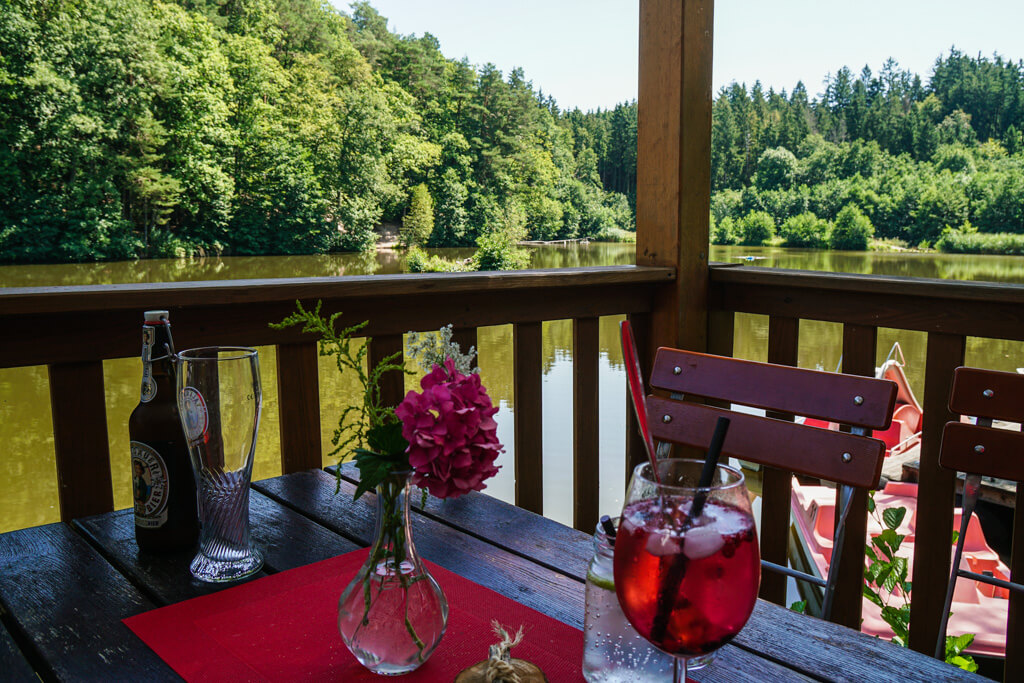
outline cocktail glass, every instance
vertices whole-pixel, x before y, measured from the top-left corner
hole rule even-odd
[[[615,547],[614,570],[616,593],[624,614],[639,634],[659,649],[676,658],[675,682],[685,682],[687,659],[713,652],[736,636],[748,620],[756,601],[760,576],[760,564],[756,530],[742,473],[726,465],[717,465],[709,487],[698,487],[703,461],[668,459],[657,462],[659,476],[656,480],[650,462],[635,468],[626,496]]]

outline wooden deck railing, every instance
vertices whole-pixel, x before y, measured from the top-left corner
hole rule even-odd
[[[598,514],[597,450],[598,316],[650,312],[656,292],[673,281],[674,269],[619,266],[562,270],[197,282],[130,285],[0,289],[0,367],[48,365],[61,516],[62,520],[113,510],[113,503],[102,360],[138,355],[141,311],[166,307],[177,330],[186,331],[189,345],[276,345],[282,467],[285,473],[322,466],[317,342],[297,329],[275,330],[267,326],[294,311],[296,299],[310,305],[322,299],[325,313],[344,312],[339,324],[349,325],[366,320],[370,363],[401,349],[403,332],[431,330],[451,322],[464,348],[476,343],[477,327],[513,323],[513,353],[503,361],[514,364],[516,503],[541,514],[543,470],[541,391],[542,368],[541,323],[548,320],[573,319],[574,371],[574,522],[578,529],[593,530]],[[397,372],[384,379],[384,399],[396,405],[403,395],[403,377]]]
[[[878,327],[927,332],[927,346],[923,405],[924,417],[917,510],[910,645],[919,652],[933,652],[950,564],[954,495],[954,474],[937,466],[943,424],[956,417],[946,408],[954,368],[963,364],[968,336],[1024,341],[1024,286],[994,283],[950,281],[783,270],[751,267],[734,268],[712,267],[710,275],[709,306],[709,352],[732,356],[734,313],[769,315],[768,361],[796,366],[798,360],[800,320],[828,321],[843,324],[843,372],[866,375],[874,374]],[[866,500],[861,496],[850,519],[837,596],[836,621],[858,628],[862,602],[860,585],[863,572]],[[789,523],[790,476],[778,472],[765,475],[761,534],[765,556],[784,554]],[[1024,505],[1017,491],[1011,570],[1018,580],[1024,572]],[[1010,601],[1009,650],[1024,637],[1024,612],[1018,595]],[[765,581],[767,597],[782,603],[786,586]],[[1024,671],[1009,669],[1021,662],[1009,659],[1005,680],[1022,680]]]

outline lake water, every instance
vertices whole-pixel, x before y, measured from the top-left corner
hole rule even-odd
[[[8,446],[0,458],[0,532],[59,520],[56,477],[46,371],[44,367],[0,369],[0,442]],[[358,275],[402,272],[402,253],[387,251],[372,255],[280,256],[0,267],[0,286],[13,287],[281,277]],[[1024,259],[1017,257],[831,252],[770,248],[712,247],[711,260],[730,261],[753,255],[755,265],[830,271],[1024,283]],[[544,501],[545,515],[571,525],[571,497],[564,492],[572,480],[572,322],[554,320],[543,325]],[[594,461],[601,471],[601,512],[618,513],[625,482],[623,448],[626,401],[624,372],[617,334],[618,316],[600,320],[600,451]],[[512,326],[481,327],[478,337],[482,379],[499,408],[499,435],[507,450],[498,462],[504,466],[488,486],[488,492],[510,502],[514,499],[512,417],[515,408],[511,359]],[[116,508],[130,507],[131,499],[126,419],[138,401],[141,367],[137,357],[104,362],[108,426]],[[279,440],[274,348],[260,347],[264,404],[254,477],[258,479],[279,475]],[[592,243],[588,245],[531,247],[532,267],[543,268],[633,264],[634,245]],[[357,399],[356,387],[329,362],[320,364],[320,387],[325,465],[337,461],[325,455],[331,450],[330,437],[342,407]],[[835,370],[841,355],[841,325],[804,321],[801,326],[800,366]],[[1015,341],[970,339],[967,363],[1011,372],[1024,364],[1024,347]],[[900,342],[908,363],[907,374],[920,399],[923,392],[924,334],[882,329],[879,333],[879,362],[896,340]],[[735,355],[763,361],[767,353],[767,320],[762,316],[741,315],[736,322]],[[175,327],[175,338],[181,348],[188,346],[188,329]],[[435,250],[448,257],[466,258],[472,250]],[[110,332],[139,336],[140,328]],[[418,387],[418,377],[408,377],[407,388]]]

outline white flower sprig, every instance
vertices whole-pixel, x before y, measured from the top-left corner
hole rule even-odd
[[[407,356],[416,360],[421,369],[428,372],[436,365],[443,368],[445,359],[452,359],[457,371],[465,375],[478,374],[480,370],[473,360],[477,355],[475,346],[471,346],[467,353],[462,353],[459,344],[451,339],[453,331],[453,325],[449,324],[434,332],[422,333],[408,332]]]

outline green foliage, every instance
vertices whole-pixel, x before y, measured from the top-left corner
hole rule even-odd
[[[711,243],[717,245],[732,245],[739,244],[741,238],[735,223],[730,216],[726,216],[715,223],[714,227],[711,233]]]
[[[766,149],[760,156],[757,163],[757,169],[754,180],[757,187],[764,190],[787,189],[792,185],[796,175],[798,162],[794,154],[784,147],[779,147],[771,149]]]
[[[906,535],[896,532],[908,512],[904,507],[877,509],[872,491],[868,499],[868,511],[884,530],[878,535],[873,537],[864,550],[869,562],[864,575],[863,596],[880,608],[881,616],[894,633],[893,642],[903,647],[908,647],[910,623],[912,584],[908,579],[909,563],[906,557],[898,555]],[[976,671],[978,667],[972,657],[961,653],[974,639],[973,633],[959,636],[946,636],[945,661],[968,671]],[[957,540],[954,534],[953,544]]]
[[[408,214],[404,217],[400,237],[401,242],[407,246],[421,245],[427,242],[434,228],[433,201],[426,184],[421,183],[412,189],[410,200],[410,206]]]
[[[462,272],[475,270],[473,262],[446,259],[442,257],[428,255],[421,248],[413,246],[406,253],[406,268],[410,273],[429,272]]]
[[[738,221],[737,230],[741,244],[754,246],[763,244],[775,236],[775,223],[771,216],[763,211],[751,211]]]
[[[827,248],[830,242],[830,227],[829,222],[819,218],[809,211],[792,217],[785,221],[780,229],[779,234],[783,240],[783,245],[789,247],[815,248],[816,249]]]
[[[935,247],[939,250],[946,253],[985,254],[1024,255],[1024,234],[1001,233],[989,234],[967,231],[962,229],[945,231],[940,239],[935,243]]]
[[[141,0],[63,0],[47,3],[9,2],[0,14],[0,182],[0,261],[63,261],[206,254],[316,253],[374,248],[378,224],[405,219],[407,243],[465,247],[491,232],[502,206],[519,206],[527,235],[536,238],[616,236],[633,231],[636,109],[624,104],[597,124],[578,113],[561,113],[552,100],[537,93],[520,69],[507,74],[444,58],[433,36],[400,36],[387,31],[387,21],[367,3],[354,4],[349,18],[320,0],[192,0],[176,3]],[[609,149],[617,155],[615,162],[602,155]]]
[[[353,335],[368,325],[365,321],[337,331],[335,325],[342,312],[333,313],[328,319],[321,316],[322,301],[318,301],[314,310],[306,310],[300,301],[296,301],[296,311],[278,323],[269,323],[272,329],[283,329],[302,324],[301,332],[317,334],[319,354],[324,357],[334,357],[339,373],[354,372],[362,389],[362,404],[347,406],[342,412],[332,438],[333,449],[329,456],[341,454],[343,461],[350,448],[354,456],[363,450],[391,455],[393,451],[376,451],[375,447],[391,449],[394,444],[393,430],[383,429],[386,425],[395,423],[394,406],[383,405],[380,390],[380,379],[383,373],[391,371],[406,372],[401,362],[402,355],[400,351],[386,357],[372,367],[366,369],[368,345],[356,342]]]
[[[870,240],[874,234],[874,229],[869,218],[855,205],[849,204],[838,212],[831,234],[830,245],[833,249],[844,250],[866,250]]]
[[[495,230],[480,237],[477,242],[478,250],[473,258],[477,270],[485,271],[494,270],[513,270],[527,268],[529,264],[529,255],[527,251],[516,246],[526,235],[522,210],[515,206],[507,207],[505,214],[499,218]]]

